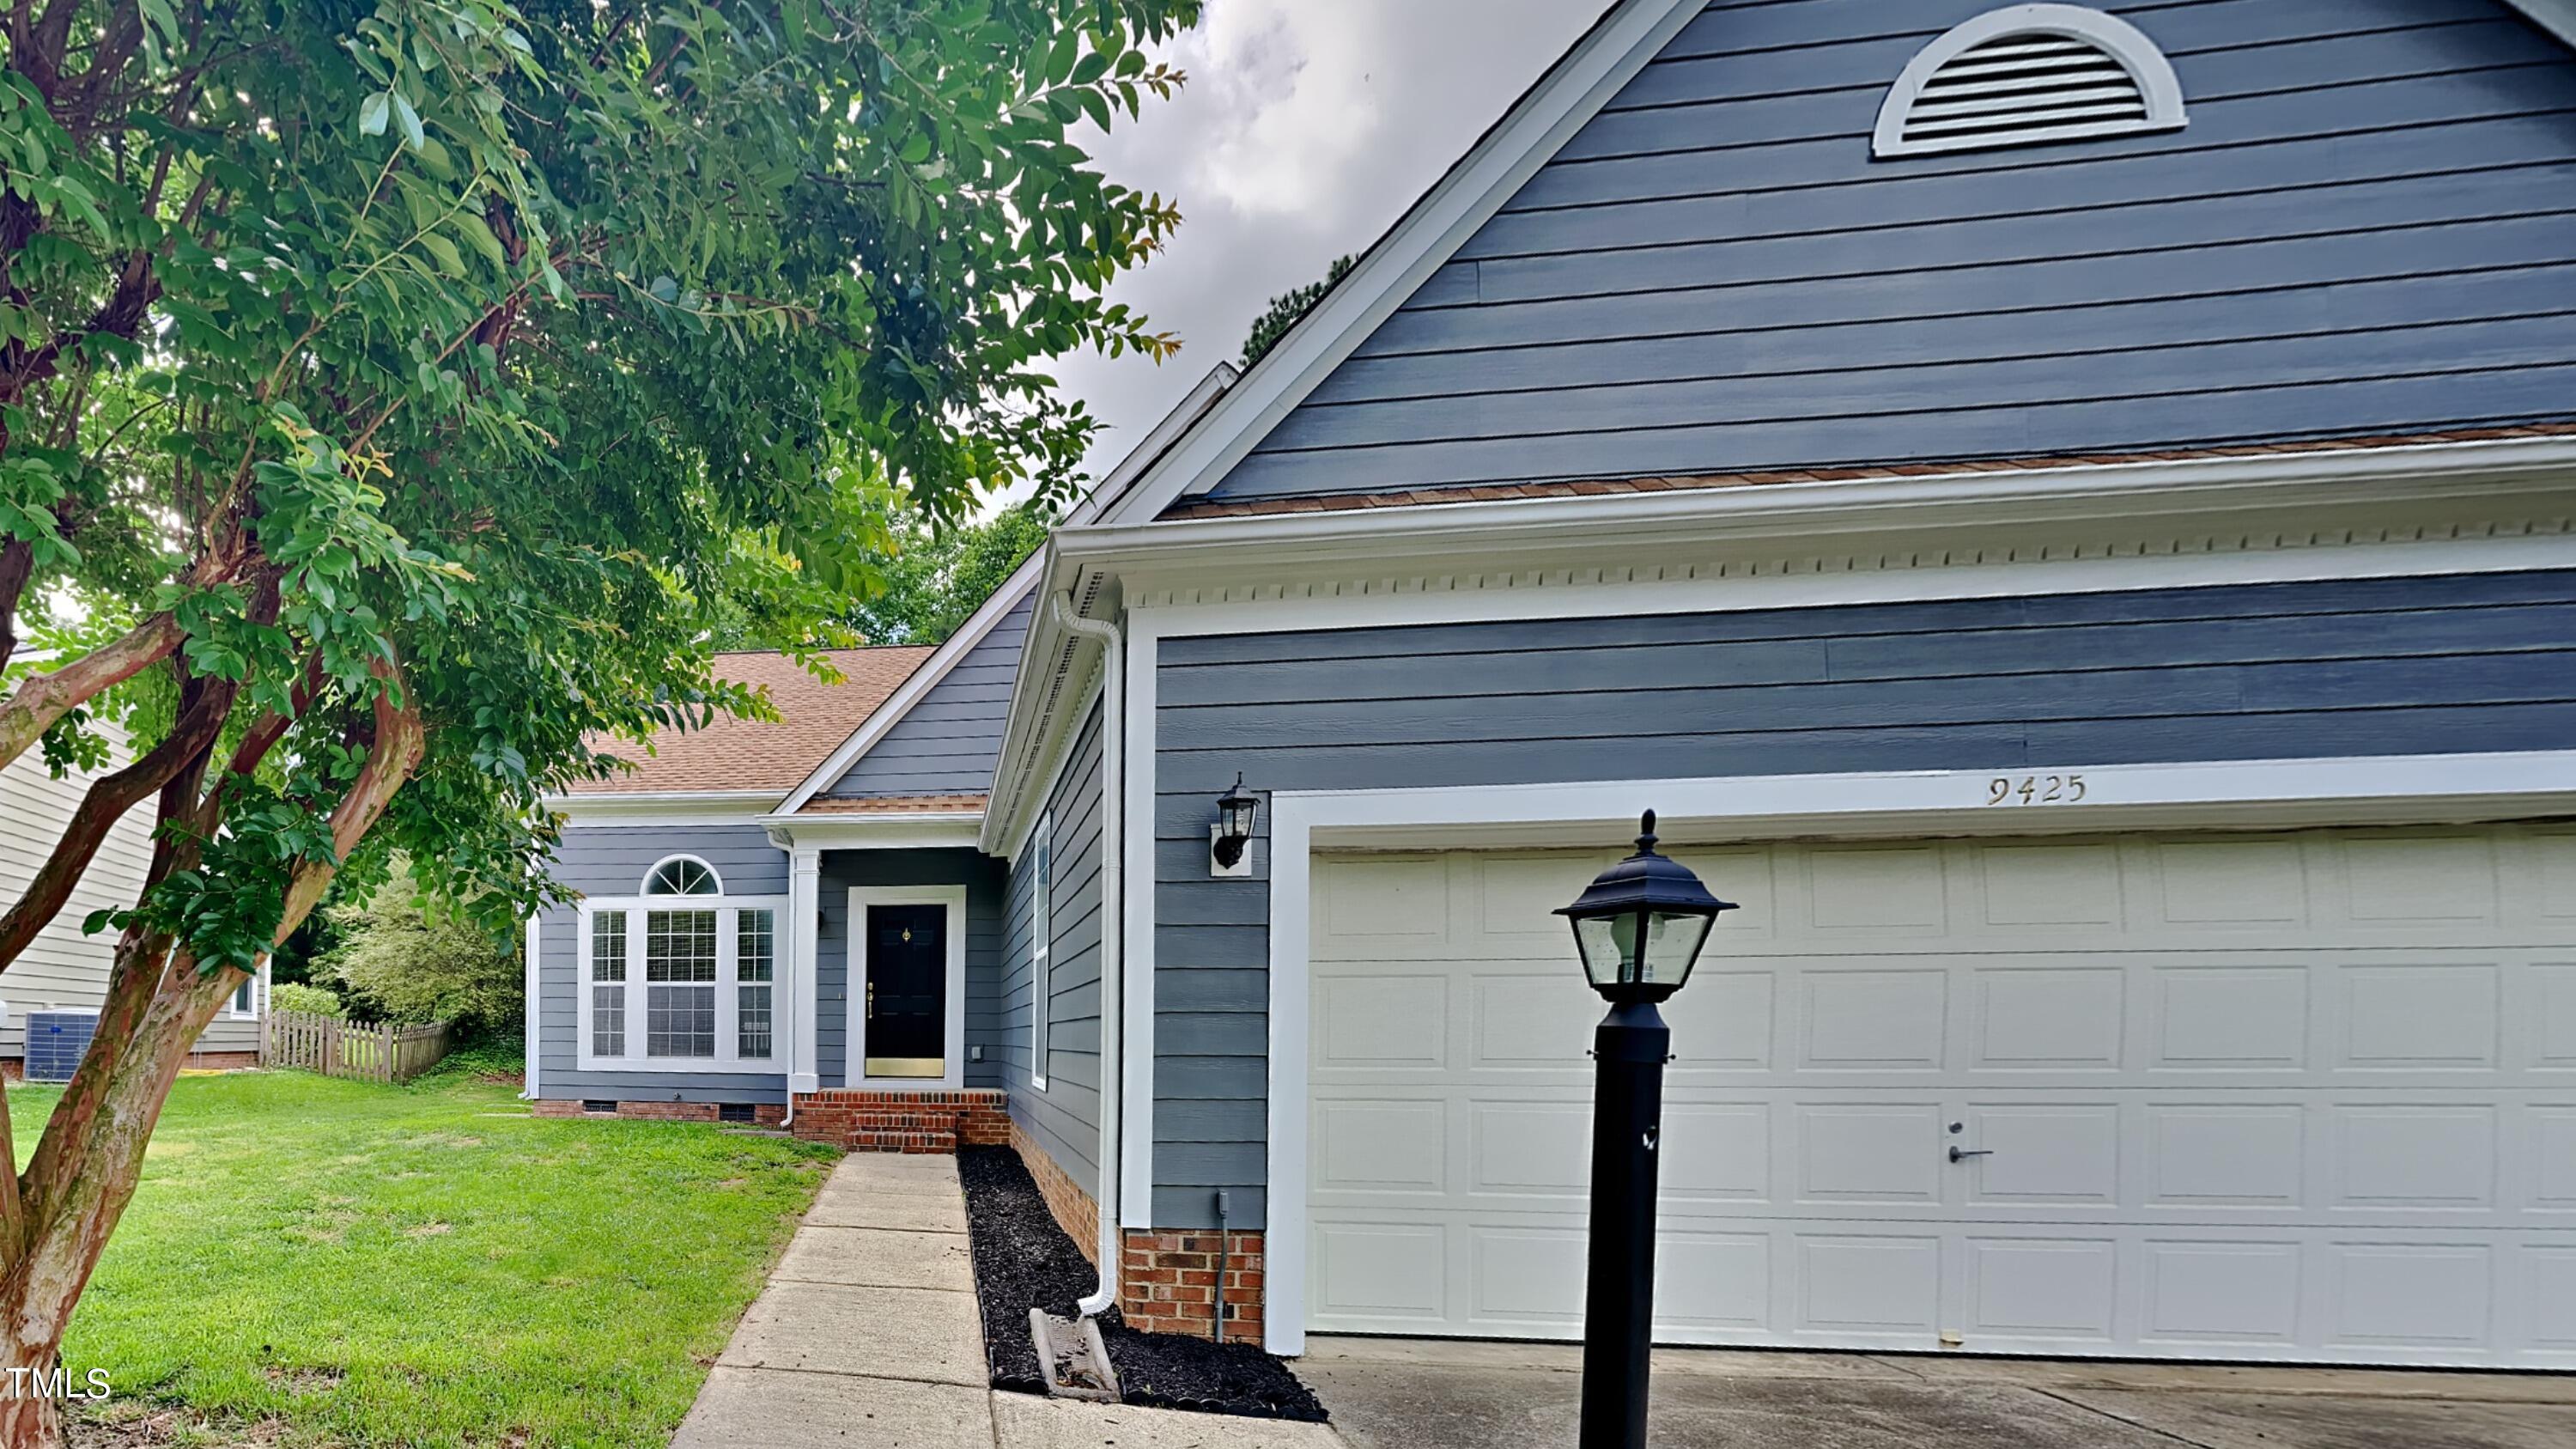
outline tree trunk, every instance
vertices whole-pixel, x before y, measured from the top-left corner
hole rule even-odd
[[[138,1020],[128,1013],[137,1004],[130,986],[121,1004],[113,987],[101,1026],[122,1017],[129,1030],[96,1038],[53,1113],[36,1158],[23,1178],[22,1235],[0,1276],[0,1449],[62,1449],[62,1393],[85,1387],[90,1364],[63,1366],[59,1349],[74,1308],[138,1183],[152,1129],[191,1045],[244,977],[231,969],[200,976],[194,960],[137,930],[122,940],[121,983],[149,982]]]
[[[58,1348],[52,1344],[24,1347],[10,1343],[0,1345],[0,1444],[15,1449],[51,1449],[64,1444],[63,1401],[49,1391],[60,1371]]]

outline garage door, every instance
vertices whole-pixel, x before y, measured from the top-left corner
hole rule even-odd
[[[2537,827],[2464,831],[1805,845],[1677,852],[1741,911],[1724,918],[1691,984],[1667,1009],[1678,1055],[1668,1078],[1658,1315],[1673,1342],[2576,1368],[2576,835]],[[1319,855],[1312,875],[1308,1328],[1319,1331],[1572,1338],[1580,1333],[1591,1028],[1603,1008],[1580,983],[1563,924],[1550,916],[1612,855],[1599,852]]]

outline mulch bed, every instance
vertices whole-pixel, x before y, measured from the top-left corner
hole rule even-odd
[[[962,1147],[957,1158],[968,1209],[970,1245],[993,1387],[1043,1395],[1047,1383],[1029,1332],[1028,1311],[1033,1305],[1057,1317],[1073,1317],[1077,1300],[1093,1291],[1097,1281],[1093,1267],[1055,1221],[1016,1151],[1002,1147]],[[1126,1327],[1114,1309],[1100,1319],[1103,1339],[1128,1404],[1321,1423],[1327,1412],[1283,1361],[1248,1343],[1223,1344],[1184,1335],[1140,1333]]]

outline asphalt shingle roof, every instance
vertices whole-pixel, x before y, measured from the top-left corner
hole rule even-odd
[[[657,732],[648,751],[626,741],[593,741],[594,748],[634,762],[635,769],[572,787],[575,795],[774,789],[783,795],[799,784],[837,748],[935,651],[927,645],[825,651],[846,682],[826,685],[799,662],[774,653],[730,653],[718,656],[715,672],[720,679],[764,688],[782,718],[776,722],[756,722],[722,714],[701,728]]]

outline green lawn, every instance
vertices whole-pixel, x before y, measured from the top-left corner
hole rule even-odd
[[[221,1444],[260,1424],[283,1445],[575,1445],[622,1449],[665,1442],[820,1182],[828,1150],[701,1125],[531,1119],[509,1085],[455,1080],[392,1088],[282,1072],[182,1078],[158,1127],[142,1183],[78,1311],[64,1351],[72,1375],[104,1367],[114,1383],[111,1414],[126,1418],[145,1402],[182,1406]],[[23,1153],[39,1130],[56,1091],[28,1086],[8,1092]]]

